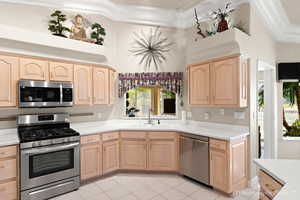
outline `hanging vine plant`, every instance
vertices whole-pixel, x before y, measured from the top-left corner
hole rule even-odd
[[[141,58],[139,63],[140,65],[144,65],[144,70],[148,72],[153,64],[157,72],[158,71],[160,66],[163,62],[167,60],[165,53],[169,52],[173,43],[169,41],[167,37],[164,37],[158,26],[155,30],[151,29],[150,30],[148,34],[145,34],[144,31],[141,31],[141,34],[134,33],[134,45],[129,51],[133,53],[134,56],[138,56]]]

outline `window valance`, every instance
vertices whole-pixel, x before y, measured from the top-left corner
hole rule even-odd
[[[165,89],[173,92],[178,94],[178,95],[182,96],[183,90],[183,72],[166,72],[156,73],[152,72],[154,73],[119,73],[119,98],[123,97],[125,93],[129,90],[136,88],[140,86],[159,86]]]

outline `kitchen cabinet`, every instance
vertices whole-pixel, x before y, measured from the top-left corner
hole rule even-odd
[[[58,81],[73,82],[73,64],[69,63],[57,62],[49,62],[49,67],[50,81]]]
[[[142,141],[136,140],[123,140],[121,143],[121,168],[124,169],[141,170],[145,170],[147,167],[147,161],[146,163],[147,155],[147,145],[146,141],[140,140]]]
[[[33,59],[29,58],[20,58],[20,79],[33,80],[39,80],[44,81],[49,80],[48,73],[48,61],[44,60]]]
[[[0,77],[0,86],[1,84],[0,91],[0,107],[12,107],[17,105],[17,84],[19,72],[19,60],[17,57],[5,56],[0,56],[0,66],[1,70]]]
[[[116,170],[119,169],[119,155],[120,151],[119,144],[119,133],[117,132],[112,132],[110,133],[106,133],[102,134],[103,146],[103,173],[108,173]]]
[[[172,132],[149,132],[148,134],[149,142],[148,149],[149,147],[148,154],[148,169],[150,170],[167,171],[174,171],[178,170],[178,160],[179,162],[178,156],[179,152],[178,151],[178,138],[176,133]]]
[[[93,98],[94,96],[93,104],[96,105],[105,105],[109,104],[109,74],[110,76],[109,71],[107,68],[95,67],[93,69]]]
[[[91,105],[92,103],[92,73],[93,75],[92,67],[88,66],[80,65],[74,65],[74,87],[75,95],[74,93],[75,101],[75,105]]]
[[[117,73],[114,71],[110,69],[109,72],[109,96],[110,94],[109,99],[109,104],[114,104],[116,100],[116,94],[117,92],[116,87]]]
[[[100,137],[99,135],[89,135],[91,136],[87,136],[81,137],[81,179],[82,181],[87,179],[94,178],[102,174],[102,146],[101,142]]]
[[[210,65],[208,64],[203,64],[199,65],[196,65],[190,68],[189,73],[189,100],[191,105],[209,105],[210,103]]]
[[[210,139],[210,185],[220,190],[229,194],[245,188],[247,187],[248,179],[248,171],[247,167],[248,163],[247,148],[247,137],[231,141],[227,141],[212,139]]]
[[[18,156],[17,158],[18,153],[17,146],[7,146],[5,147],[0,147],[0,199],[10,200],[14,200],[18,199],[18,176],[17,178],[18,172],[18,168],[17,164]]]
[[[204,62],[205,63],[196,64],[189,66],[188,70],[189,76],[189,104],[197,106],[204,106],[227,107],[247,107],[248,91],[248,60],[242,56],[238,55],[234,55],[223,58],[216,59]]]

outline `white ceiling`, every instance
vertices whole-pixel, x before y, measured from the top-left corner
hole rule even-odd
[[[205,0],[111,0],[111,1],[116,3],[129,5],[140,6],[144,6],[161,8],[172,9],[176,9],[185,10],[190,8]]]
[[[281,0],[281,3],[290,22],[290,23],[295,24],[300,24],[300,15],[299,11],[300,7],[300,1],[298,0]]]

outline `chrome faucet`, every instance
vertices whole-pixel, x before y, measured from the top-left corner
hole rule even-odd
[[[148,112],[148,120],[146,124],[152,124],[151,114],[152,110],[153,109],[149,109]]]

